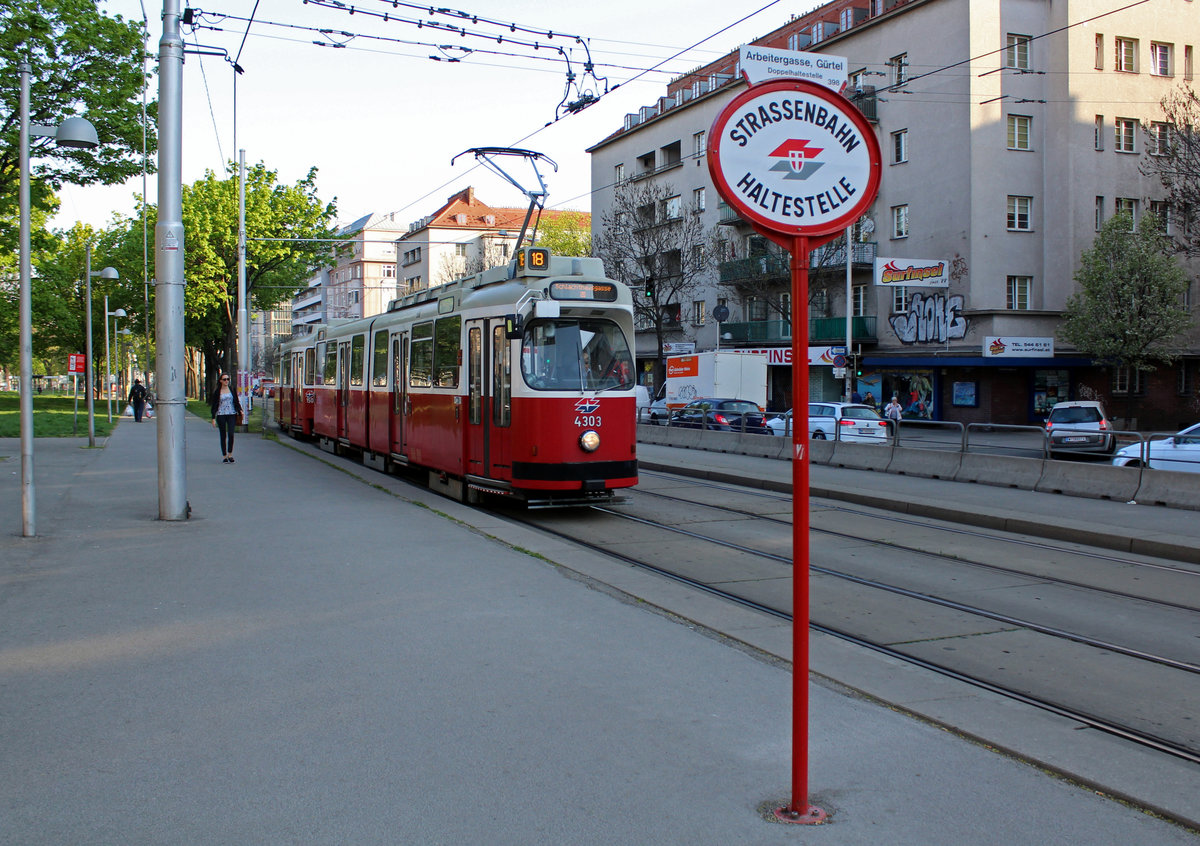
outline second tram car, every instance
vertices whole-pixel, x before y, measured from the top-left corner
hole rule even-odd
[[[285,347],[282,379],[292,381],[276,395],[279,425],[297,435],[314,435],[325,449],[358,451],[364,462],[383,470],[406,467],[426,472],[430,488],[469,502],[488,494],[518,498],[535,508],[612,501],[619,490],[637,484],[632,298],[628,287],[605,277],[600,259],[553,256],[543,248],[522,248],[510,264],[394,300],[386,313],[355,320],[333,322]]]

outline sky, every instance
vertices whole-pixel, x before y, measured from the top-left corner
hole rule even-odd
[[[377,0],[224,0],[192,0],[200,28],[183,31],[187,49],[225,55],[186,55],[183,76],[183,183],[188,184],[234,160],[244,148],[248,165],[261,161],[289,185],[318,167],[317,188],[322,201],[337,200],[339,224],[373,213],[394,213],[407,224],[435,211],[452,195],[472,184],[478,197],[491,205],[526,207],[527,197],[467,154],[451,165],[453,157],[473,147],[521,147],[542,153],[559,166],[541,165],[549,208],[590,210],[590,163],[585,149],[622,127],[625,114],[656,102],[671,77],[712,60],[818,5],[810,0],[750,0],[673,0],[546,3],[542,0],[469,0],[448,9],[518,26],[504,30]],[[66,185],[59,195],[63,205],[51,225],[67,229],[77,221],[104,228],[116,213],[132,216],[143,184],[140,176],[121,186],[83,188]],[[154,0],[100,0],[105,14],[139,21],[149,14],[149,51],[157,57],[163,7]],[[583,89],[603,96],[586,110],[554,122],[567,82],[566,65],[548,45],[566,46]],[[537,178],[524,159],[499,160],[523,189],[538,189]],[[430,21],[505,38],[505,42],[398,22],[392,16]],[[607,83],[584,78],[582,49],[561,33],[586,38],[597,76],[607,76]],[[459,62],[430,60],[443,44]],[[157,174],[147,177],[149,200],[157,202]],[[641,71],[703,41],[649,74]],[[536,51],[509,42],[514,39],[541,44]],[[520,57],[487,54],[482,51],[519,52]],[[313,41],[346,43],[346,47],[318,46]],[[154,76],[149,97],[156,100],[158,81]],[[237,76],[227,56],[245,70]],[[351,33],[353,38],[313,29]]]

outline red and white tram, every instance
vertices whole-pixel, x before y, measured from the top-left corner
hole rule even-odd
[[[275,418],[281,428],[297,436],[308,437],[313,434],[313,414],[315,407],[316,363],[314,341],[315,336],[295,338],[282,345],[275,394]]]
[[[288,350],[294,387],[279,393],[281,407],[290,395],[291,408],[277,410],[282,427],[304,435],[306,406],[295,395],[313,393],[312,432],[329,451],[356,451],[367,464],[383,470],[408,467],[426,473],[430,487],[461,500],[476,501],[482,493],[522,498],[531,508],[611,501],[618,490],[637,484],[632,301],[628,287],[605,277],[600,259],[553,256],[542,248],[522,248],[510,264],[393,301],[386,313],[356,320],[333,322]],[[310,355],[313,366],[311,383],[307,378]]]

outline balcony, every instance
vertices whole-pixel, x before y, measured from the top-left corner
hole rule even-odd
[[[790,256],[780,253],[769,253],[758,257],[719,263],[719,283],[724,284],[734,284],[747,281],[764,282],[776,281],[791,282]],[[845,268],[845,244],[829,244],[810,252],[810,269],[827,271],[832,268]],[[852,263],[860,269],[873,269],[877,246],[875,242],[863,243],[852,243]]]
[[[790,343],[792,339],[790,322],[781,320],[766,320],[735,323],[729,322],[720,323],[721,341],[751,344]],[[845,341],[845,317],[817,318],[808,320],[810,344],[835,344]],[[852,341],[874,344],[876,340],[876,316],[861,316],[852,318]]]

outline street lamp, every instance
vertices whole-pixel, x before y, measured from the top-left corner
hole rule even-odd
[[[114,333],[116,329],[116,319],[127,316],[124,308],[118,308],[113,311],[108,311],[108,296],[105,294],[105,344],[106,366],[106,386],[108,422],[112,423],[112,389],[111,360],[109,344],[108,318],[113,317]]]
[[[19,63],[20,95],[19,165],[20,171],[19,206],[19,265],[20,285],[19,310],[21,484],[22,490],[22,533],[24,537],[35,537],[35,501],[33,456],[31,266],[30,136],[53,137],[60,146],[79,148],[92,148],[98,146],[99,140],[94,126],[84,118],[70,117],[57,127],[30,126],[30,82],[31,68],[27,60]]]
[[[86,278],[86,391],[88,414],[88,425],[89,447],[95,447],[94,416],[94,386],[93,363],[92,334],[92,292],[91,281],[92,277],[99,277],[106,280],[119,280],[119,272],[111,266],[95,272],[91,271],[91,244],[87,243],[86,250],[85,272]],[[107,316],[105,321],[107,330]]]

